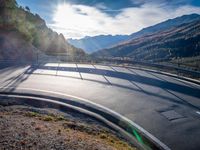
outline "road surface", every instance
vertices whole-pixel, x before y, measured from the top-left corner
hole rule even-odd
[[[167,145],[170,149],[185,150],[200,149],[199,134],[200,136],[200,86],[179,79],[153,72],[130,68],[120,67],[85,64],[46,63],[37,67],[23,66],[5,68],[0,70],[0,84],[2,89],[6,87],[12,87],[14,91],[20,88],[26,88],[57,92],[71,95],[83,98],[106,107],[126,117],[139,125]]]

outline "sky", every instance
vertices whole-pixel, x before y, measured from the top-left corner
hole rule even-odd
[[[200,14],[200,0],[50,0],[17,0],[18,4],[23,7],[28,6],[32,13],[36,13],[40,15],[46,22],[48,27],[49,27],[55,31],[64,35],[66,39],[72,38],[77,40],[86,36],[109,35],[127,35],[138,31],[146,27],[159,23],[163,21],[187,14],[195,13]]]

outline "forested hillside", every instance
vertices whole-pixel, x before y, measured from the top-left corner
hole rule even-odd
[[[15,0],[0,0],[0,59],[2,60],[7,59],[11,59],[15,60],[17,59],[34,60],[35,54],[39,51],[49,54],[64,53],[71,56],[84,56],[84,51],[73,46],[67,43],[63,35],[55,32],[48,28],[44,20],[37,14],[31,14],[29,7],[23,8],[17,4]]]

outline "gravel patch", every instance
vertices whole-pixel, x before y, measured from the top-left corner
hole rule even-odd
[[[101,123],[93,119],[83,115],[75,113],[64,113],[54,109],[47,108],[43,109],[25,106],[0,106],[0,150],[11,150],[15,149],[30,150],[40,149],[45,150],[84,150],[135,150],[136,148],[130,144],[114,131],[108,128]]]

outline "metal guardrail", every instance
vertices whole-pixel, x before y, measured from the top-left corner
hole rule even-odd
[[[175,71],[181,74],[186,74],[192,76],[196,78],[200,78],[200,72],[198,71],[196,71],[189,69],[182,68],[175,66],[165,64],[164,66],[164,64],[160,64],[151,62],[140,61],[128,59],[112,58],[98,58],[97,60],[100,62],[106,61],[107,62],[117,63],[121,64],[119,63],[134,64],[138,64],[144,66],[154,67],[160,69],[174,70]]]
[[[37,90],[37,94],[23,92],[23,93],[0,91],[0,97],[7,98],[5,97],[9,98],[3,101],[4,100],[0,100],[2,101],[6,104],[8,103],[12,104],[27,105],[42,108],[44,107],[58,109],[64,111],[68,110],[72,110],[82,114],[85,114],[94,118],[104,123],[109,127],[113,129],[119,133],[126,139],[140,150],[170,150],[170,148],[163,143],[144,129],[135,123],[131,121],[125,117],[107,108],[87,100],[72,96],[62,94],[62,95],[55,94],[49,93],[45,93]],[[8,99],[11,98],[10,100]]]
[[[191,77],[197,78],[200,79],[200,71],[195,71],[187,68],[183,68],[176,66],[165,64],[160,64],[151,62],[134,60],[126,58],[127,59],[119,58],[107,58],[103,57],[105,58],[89,58],[85,59],[77,58],[73,60],[69,60],[69,62],[80,63],[80,62],[85,63],[91,63],[95,62],[100,63],[108,62],[109,65],[109,63],[126,64],[130,64],[134,65],[136,64],[149,67],[153,67],[158,69],[165,70],[176,71],[178,75],[181,74],[188,75]],[[31,62],[16,60],[0,60],[0,68],[2,68],[13,65],[28,64],[33,64],[54,62],[68,62],[66,58],[66,61],[65,61],[58,59],[60,57],[55,57],[55,59],[51,59],[39,60]],[[51,57],[48,58],[52,58],[52,55]],[[77,61],[78,60],[80,61]]]

